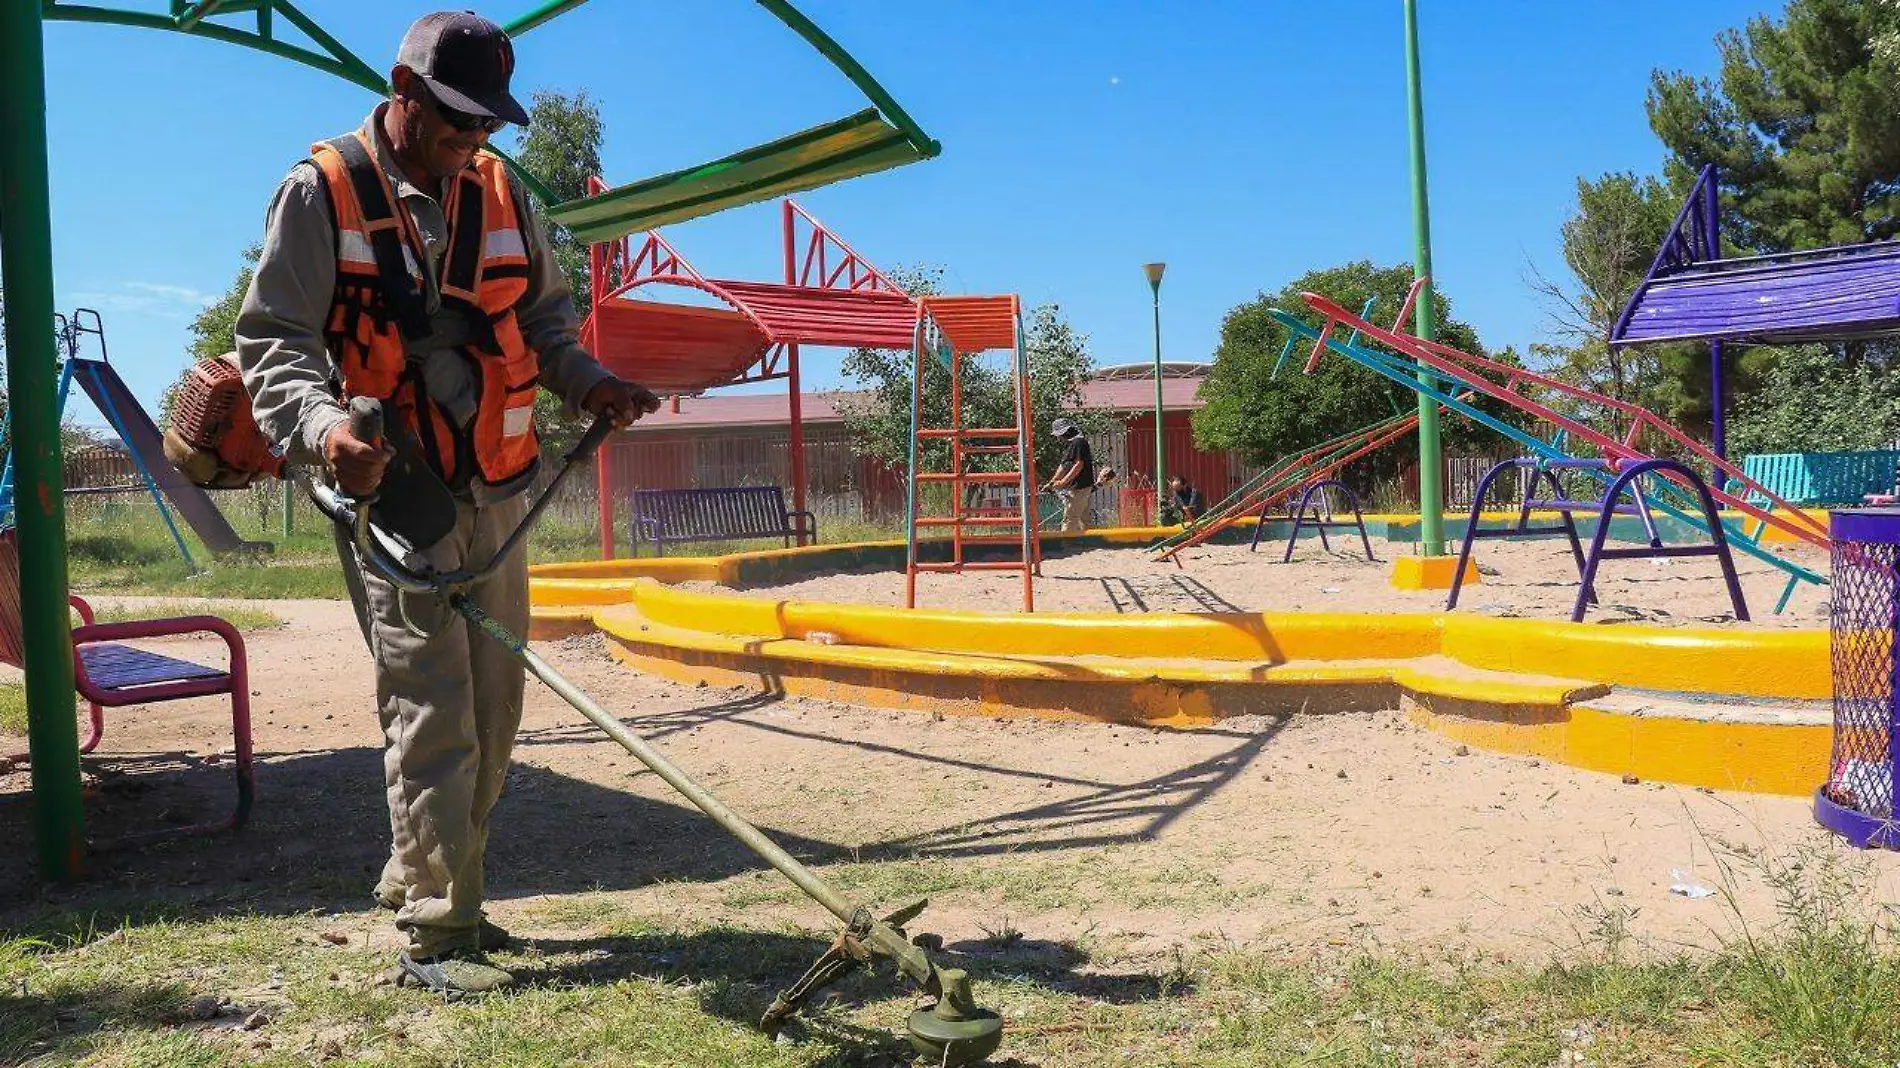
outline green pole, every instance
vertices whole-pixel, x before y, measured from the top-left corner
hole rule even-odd
[[[1432,269],[1430,239],[1429,206],[1417,25],[1417,0],[1404,0],[1413,211],[1416,249],[1415,278],[1427,278],[1414,309],[1414,334],[1425,341],[1435,337],[1434,283],[1429,280]],[[1419,419],[1420,555],[1437,556],[1444,552],[1442,457],[1438,405],[1421,392],[1418,402]]]
[[[1144,265],[1144,271],[1150,284],[1153,303],[1154,347],[1155,374],[1154,381],[1155,482],[1156,501],[1155,520],[1158,525],[1164,523],[1166,495],[1163,383],[1161,337],[1159,311],[1159,290],[1166,264],[1157,262]]]
[[[41,871],[48,880],[70,879],[81,871],[84,845],[70,624],[67,596],[62,474],[56,401],[53,273],[46,130],[42,6],[27,0],[0,1],[0,274],[4,274],[6,351],[15,465],[21,608],[25,650],[25,682],[37,851]]]

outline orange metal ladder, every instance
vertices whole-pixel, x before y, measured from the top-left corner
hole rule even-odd
[[[1015,571],[1022,574],[1023,611],[1034,611],[1034,578],[1040,564],[1033,443],[1033,422],[1019,301],[1015,295],[986,297],[923,297],[913,345],[913,386],[907,510],[906,605],[916,607],[917,575],[924,572]],[[1009,353],[1015,425],[1004,427],[969,427],[964,424],[964,375],[970,360],[989,350]],[[949,426],[925,426],[925,382],[931,359],[946,367],[949,379]],[[949,560],[922,561],[919,547],[927,531],[948,531]],[[1016,489],[1014,507],[986,506],[973,501],[972,490],[1012,486]],[[939,441],[948,444],[948,470],[923,471],[924,443]],[[948,512],[923,515],[923,486],[948,486]],[[1016,546],[1016,552],[974,559],[966,550],[972,546]],[[1014,468],[992,469],[985,457],[1014,457]]]

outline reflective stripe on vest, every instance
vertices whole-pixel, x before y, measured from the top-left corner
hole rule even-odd
[[[493,484],[510,481],[531,469],[539,453],[531,419],[539,368],[516,323],[515,306],[527,288],[527,248],[503,162],[480,152],[470,166],[448,181],[442,209],[450,230],[437,284],[444,310],[462,310],[475,338],[457,350],[471,363],[478,392],[476,414],[468,428],[458,428],[426,393],[417,363],[408,356],[410,348],[426,348],[430,330],[419,263],[427,250],[361,131],[312,146],[312,158],[325,182],[337,227],[337,279],[324,334],[340,372],[345,395],[392,399],[438,473],[453,486],[465,475]],[[462,470],[461,457],[472,453],[473,470]]]

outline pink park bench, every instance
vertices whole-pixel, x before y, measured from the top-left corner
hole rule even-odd
[[[100,741],[104,726],[103,707],[124,707],[221,694],[230,694],[235,751],[234,758],[237,798],[234,810],[225,819],[136,836],[140,838],[213,833],[242,826],[248,818],[254,795],[253,757],[246,658],[242,637],[229,622],[209,615],[96,624],[91,606],[77,595],[69,600],[83,622],[73,629],[76,692],[89,703],[90,731],[79,752],[90,753]],[[0,662],[24,668],[24,646],[20,597],[17,531],[0,531]],[[122,644],[122,640],[207,633],[221,637],[228,649],[228,667],[220,669]]]

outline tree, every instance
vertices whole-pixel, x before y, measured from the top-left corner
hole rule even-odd
[[[1200,394],[1206,405],[1192,419],[1196,443],[1205,450],[1237,450],[1254,463],[1266,464],[1295,451],[1416,407],[1417,394],[1339,356],[1324,358],[1311,376],[1300,373],[1306,350],[1299,346],[1276,376],[1275,367],[1290,332],[1266,314],[1270,307],[1305,313],[1302,290],[1322,293],[1351,309],[1361,309],[1368,297],[1378,297],[1371,319],[1387,324],[1401,306],[1412,279],[1412,267],[1403,264],[1383,267],[1362,261],[1306,273],[1274,295],[1262,295],[1231,310],[1224,319],[1212,370]],[[1453,317],[1450,302],[1440,293],[1435,300],[1439,341],[1474,354],[1484,354],[1474,329]],[[1451,447],[1467,447],[1489,432],[1454,417],[1444,422],[1444,440]],[[1363,460],[1377,476],[1389,477],[1400,467],[1402,449],[1393,448]]]
[[[1577,206],[1561,228],[1563,257],[1575,284],[1558,283],[1532,268],[1531,286],[1545,301],[1555,342],[1532,344],[1531,355],[1548,372],[1565,381],[1617,399],[1641,405],[1682,426],[1708,427],[1711,413],[1711,386],[1706,345],[1649,346],[1614,350],[1608,343],[1612,331],[1636,286],[1642,281],[1673,221],[1683,193],[1656,178],[1623,172],[1577,181]],[[1733,385],[1743,392],[1762,366],[1773,361],[1767,350],[1731,349]],[[1581,405],[1562,405],[1567,414],[1601,419],[1619,435],[1627,428],[1620,413],[1585,411]]]
[[[1651,127],[1672,154],[1671,169],[1679,177],[1712,162],[1720,168],[1725,199],[1724,234],[1736,247],[1758,254],[1882,239],[1900,233],[1900,64],[1895,63],[1893,44],[1900,31],[1900,5],[1887,0],[1790,0],[1779,22],[1760,16],[1716,38],[1722,66],[1717,80],[1698,79],[1679,72],[1654,71],[1647,106]]]
[[[1900,373],[1879,363],[1843,360],[1826,346],[1810,345],[1786,350],[1765,377],[1761,388],[1741,404],[1732,421],[1728,440],[1736,453],[1881,449],[1900,439]]]
[[[235,325],[262,251],[262,245],[252,244],[242,252],[242,264],[224,293],[200,310],[189,326],[190,337],[185,350],[185,367],[161,397],[158,423],[169,427],[175,402],[188,377],[191,367],[203,359],[220,357],[236,350]]]
[[[1900,233],[1900,4],[1892,0],[1790,0],[1778,21],[1760,16],[1716,38],[1722,69],[1715,81],[1655,71],[1647,104],[1652,128],[1671,154],[1667,169],[1679,182],[1711,162],[1721,171],[1722,235],[1727,247],[1745,254],[1762,254],[1891,238]],[[1823,348],[1739,350],[1735,450],[1768,447],[1767,442],[1845,440],[1854,425],[1870,429],[1888,424],[1865,406],[1877,402],[1840,391],[1884,377],[1900,355],[1891,341],[1858,341]],[[1758,394],[1750,389],[1753,378],[1764,382]]]
[[[551,90],[536,90],[531,97],[530,122],[515,149],[516,159],[550,189],[561,203],[586,196],[589,179],[601,173],[600,148],[605,130],[597,107],[583,88],[571,97]],[[565,227],[550,226],[556,259],[569,281],[577,314],[584,316],[590,307],[592,281],[587,249]]]
[[[597,107],[584,89],[571,96],[548,90],[536,90],[531,97],[530,122],[515,149],[516,159],[547,186],[561,202],[586,196],[588,179],[601,171],[599,152],[605,130]],[[592,282],[588,251],[565,227],[549,226],[556,261],[568,280],[577,317],[585,318],[591,305]],[[552,454],[563,453],[577,441],[583,430],[565,417],[560,399],[544,390],[536,395],[534,421],[545,450]]]
[[[1047,429],[1057,415],[1071,419],[1084,434],[1099,433],[1110,425],[1107,413],[1084,408],[1082,386],[1092,365],[1087,336],[1076,331],[1053,303],[1030,308],[1025,323],[1025,361],[1028,368],[1037,473],[1042,478],[1053,472],[1063,450]],[[907,468],[911,441],[912,353],[907,350],[854,349],[843,359],[843,375],[865,389],[861,395],[840,397],[838,403],[848,434],[859,452],[898,472]],[[966,358],[961,370],[962,404],[966,426],[1013,426],[1015,405],[1012,377],[994,354],[985,358]],[[934,360],[925,360],[923,425],[941,427],[949,424],[950,371]],[[914,297],[938,293],[942,268],[912,267],[890,271],[893,280]],[[947,470],[949,446],[941,441],[920,442],[920,467],[926,470]],[[969,469],[1014,469],[1015,460],[1002,457],[981,457]]]

